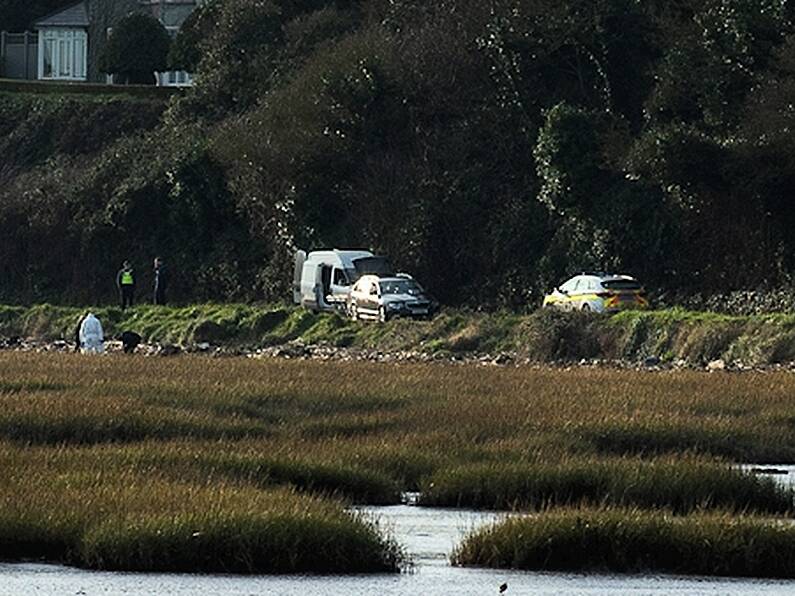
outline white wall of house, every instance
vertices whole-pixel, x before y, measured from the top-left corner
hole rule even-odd
[[[158,86],[162,86],[179,87],[190,86],[193,84],[192,75],[185,71],[166,71],[156,73],[157,83]]]
[[[38,66],[38,78],[44,80],[56,80],[85,81],[87,77],[87,33],[84,29],[60,27],[39,29]]]

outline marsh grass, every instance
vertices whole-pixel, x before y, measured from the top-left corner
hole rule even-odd
[[[8,507],[0,516],[4,559],[17,559],[32,555],[88,567],[104,569],[254,573],[351,572],[396,571],[402,559],[398,547],[369,523],[345,512],[340,506],[281,490],[266,492],[234,486],[228,489],[216,481],[213,488],[177,485],[157,481],[128,486],[128,490],[96,497],[96,490],[75,489],[76,496],[63,495],[58,504],[69,503],[75,513],[72,524],[52,524],[49,515],[33,511],[21,514]],[[83,495],[87,503],[104,515],[81,506],[76,495]],[[224,490],[233,491],[234,498],[225,495]],[[104,478],[103,483],[112,482],[113,478]]]
[[[685,516],[674,516],[661,511],[652,512],[639,509],[569,510],[548,510],[542,515],[511,517],[469,535],[455,551],[452,558],[457,565],[536,570],[639,572],[662,572],[682,574],[795,578],[795,527],[766,519],[722,513],[696,513]]]
[[[173,359],[0,352],[0,465],[5,477],[0,489],[0,558],[42,557],[93,566],[142,569],[161,563],[174,570],[284,571],[285,567],[268,547],[266,527],[307,533],[315,525],[318,534],[297,539],[294,570],[356,571],[356,564],[335,559],[333,570],[312,558],[320,548],[347,550],[363,561],[388,560],[389,543],[368,542],[372,557],[367,559],[355,545],[339,546],[330,536],[365,536],[368,531],[347,527],[342,504],[396,504],[401,490],[427,489],[426,503],[506,509],[543,508],[552,504],[616,504],[681,512],[711,509],[789,514],[792,495],[763,480],[730,470],[729,453],[715,449],[737,438],[743,462],[795,462],[795,377],[787,373],[714,375],[685,372],[662,374],[596,369],[567,370],[496,367],[267,360],[186,356]],[[680,429],[666,438],[665,449],[649,449],[655,433],[668,428]],[[615,428],[637,433],[622,442],[599,442]],[[705,447],[694,456],[694,440]],[[159,552],[156,561],[144,552]]]
[[[678,514],[714,508],[737,512],[751,511],[772,514],[790,514],[794,506],[792,490],[783,490],[771,479],[697,459],[684,457],[676,459],[652,461],[629,459],[604,460],[570,459],[563,462],[507,465],[492,464],[440,470],[430,478],[419,502],[425,506],[446,506],[501,510],[540,510],[547,507],[574,505],[602,505],[668,509]]]
[[[335,464],[289,459],[281,459],[249,455],[239,455],[212,457],[196,454],[193,460],[179,464],[195,464],[198,473],[209,476],[220,475],[236,480],[244,480],[254,485],[263,487],[285,485],[290,485],[303,491],[323,494],[335,497],[343,497],[355,503],[372,504],[394,504],[400,502],[400,486],[385,474],[340,463]]]
[[[67,386],[63,384],[44,381],[0,381],[0,393],[31,393],[53,391],[61,391],[67,389]]]
[[[760,463],[770,463],[795,460],[795,447],[792,443],[792,433],[785,424],[779,425],[763,443],[751,430],[740,427],[743,419],[724,413],[718,422],[712,421],[700,424],[659,421],[650,424],[638,425],[623,423],[614,423],[592,427],[585,431],[584,437],[596,452],[607,454],[634,454],[649,456],[687,451],[723,457],[736,461],[754,461]],[[702,416],[708,419],[709,414]]]
[[[404,558],[394,541],[383,535],[371,521],[346,511],[341,502],[300,493],[291,488],[273,486],[263,490],[231,474],[214,473],[210,466],[180,475],[178,461],[155,463],[151,449],[141,449],[136,455],[109,447],[78,450],[71,448],[19,448],[7,445],[0,447],[0,462],[9,473],[0,487],[0,556],[10,561],[33,557],[104,569],[262,573],[396,571]]]
[[[83,536],[79,548],[80,562],[94,568],[120,570],[245,573],[364,573],[397,571],[401,560],[400,550],[397,545],[382,538],[376,529],[365,522],[349,516],[320,515],[307,512],[275,512],[268,514],[259,511],[194,515],[133,517],[117,522],[105,522],[93,527]]]
[[[79,395],[53,395],[48,399],[32,396],[27,392],[18,392],[3,399],[3,409],[0,413],[0,437],[23,444],[90,444],[108,442],[132,442],[150,438],[169,439],[181,437],[211,439],[236,438],[267,435],[267,428],[253,420],[219,416],[211,421],[197,413],[171,407],[149,408],[134,399],[118,397],[114,399],[96,401]]]
[[[658,373],[588,369],[566,371],[433,365],[390,365],[182,357],[175,360],[0,352],[0,436],[24,444],[93,444],[147,440],[216,440],[234,445],[249,440],[314,453],[317,445],[332,445],[336,453],[326,450],[327,459],[370,461],[389,466],[382,454],[395,454],[395,469],[411,465],[429,471],[436,463],[446,465],[561,457],[637,454],[646,456],[693,451],[751,462],[795,462],[795,404],[790,397],[795,390],[795,377],[787,373],[728,375],[708,375],[692,372]]]

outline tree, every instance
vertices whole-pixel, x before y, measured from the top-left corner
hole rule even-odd
[[[665,271],[668,264],[667,249],[673,238],[672,219],[660,188],[652,182],[634,179],[615,163],[617,151],[613,146],[623,145],[622,122],[605,113],[589,111],[562,103],[546,112],[544,125],[539,132],[535,152],[538,174],[543,184],[537,198],[553,212],[562,217],[562,240],[568,239],[567,251],[576,265],[583,267],[613,268],[628,270],[649,280]]]
[[[168,57],[169,67],[176,70],[185,70],[192,73],[196,71],[202,56],[201,44],[210,37],[213,31],[215,22],[220,15],[221,3],[217,1],[212,1],[198,6],[185,21],[182,25],[171,47]]]
[[[48,14],[73,4],[72,0],[0,0],[0,30],[11,31],[21,31],[31,28],[32,22]]]
[[[741,122],[744,102],[754,90],[757,74],[768,68],[776,50],[783,43],[787,31],[791,28],[784,0],[761,0],[751,3],[740,0],[704,0],[688,21],[678,15],[661,18],[659,25],[668,42],[668,47],[655,72],[656,86],[645,107],[651,121],[656,125],[683,123],[696,126],[707,132],[726,136]]]
[[[118,76],[123,84],[155,84],[154,72],[167,70],[167,58],[171,42],[168,33],[161,23],[152,17],[141,14],[132,14],[120,20],[113,30],[100,56],[100,71]]]

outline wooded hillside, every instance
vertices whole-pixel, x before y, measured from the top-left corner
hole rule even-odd
[[[196,68],[196,87],[169,102],[107,98],[0,94],[0,300],[98,301],[113,296],[115,272],[127,257],[144,273],[157,253],[170,262],[180,299],[285,299],[289,296],[294,248],[367,247],[390,256],[398,268],[412,272],[445,303],[519,307],[538,304],[542,291],[581,269],[606,269],[636,274],[657,292],[712,294],[730,290],[789,286],[795,269],[795,138],[794,4],[785,0],[601,0],[585,3],[574,0],[218,0],[197,11],[180,34],[171,59]]]

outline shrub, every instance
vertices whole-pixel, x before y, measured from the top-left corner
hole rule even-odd
[[[166,29],[158,20],[150,16],[141,14],[132,14],[122,19],[117,23],[102,50],[99,60],[100,71],[118,76],[122,84],[147,84],[151,85],[155,83],[154,72],[166,70],[168,53],[171,41]]]

